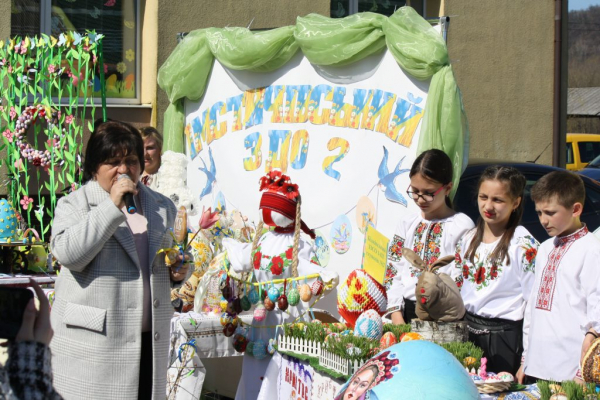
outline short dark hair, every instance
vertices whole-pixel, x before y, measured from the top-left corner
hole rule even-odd
[[[574,172],[566,171],[554,171],[545,175],[536,182],[531,189],[531,197],[534,202],[546,201],[555,197],[560,205],[566,208],[570,208],[577,202],[584,205],[585,197],[585,186],[581,177]]]
[[[142,136],[138,130],[130,124],[119,121],[110,120],[96,125],[87,144],[85,155],[84,164],[83,181],[86,182],[92,179],[101,164],[117,156],[123,156],[131,154],[135,154],[139,159],[141,171],[144,171],[144,148]]]

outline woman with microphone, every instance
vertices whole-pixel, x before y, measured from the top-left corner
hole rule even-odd
[[[53,223],[51,247],[53,254],[63,267],[56,283],[56,296],[51,315],[55,335],[51,343],[55,387],[65,399],[145,399],[165,397],[169,341],[169,324],[173,311],[170,300],[170,288],[183,282],[188,273],[188,265],[180,263],[172,268],[166,267],[163,256],[156,256],[158,250],[173,245],[169,230],[174,224],[176,209],[168,198],[145,187],[138,180],[144,168],[144,143],[139,131],[128,123],[108,121],[96,126],[87,145],[84,162],[84,185],[58,202]]]

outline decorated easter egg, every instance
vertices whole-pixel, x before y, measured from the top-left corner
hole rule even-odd
[[[270,338],[268,343],[267,350],[270,355],[273,355],[275,352],[276,340],[272,338]]]
[[[463,365],[467,368],[472,368],[476,365],[477,361],[477,359],[473,357],[467,356],[469,357],[465,357],[463,361]]]
[[[260,299],[259,298],[258,292],[253,288],[248,292],[247,296],[251,304],[257,304]]]
[[[374,310],[370,309],[362,313],[357,319],[355,325],[354,331],[354,335],[364,337],[375,340],[380,340],[383,332],[383,323],[380,315]]]
[[[268,297],[266,298],[265,298],[263,302],[264,306],[267,311],[273,311],[275,307],[275,303]]]
[[[226,312],[232,315],[237,314],[235,307],[234,301],[233,299],[227,303]]]
[[[379,315],[383,315],[387,308],[387,296],[385,287],[383,286],[362,269],[358,269],[351,272],[346,279],[342,281],[338,288],[338,300],[337,304],[340,315],[353,327],[358,317],[365,311],[371,309],[375,310]]]
[[[480,376],[475,374],[476,375],[470,375],[470,376],[473,381],[473,382],[478,383],[483,383],[484,381]]]
[[[511,373],[503,371],[498,373],[497,376],[501,381],[506,382],[512,382],[514,381],[514,377]]]
[[[300,288],[299,292],[301,300],[304,302],[309,302],[312,296],[312,292],[311,287],[307,284],[303,284]]]
[[[322,280],[320,279],[318,279],[314,281],[311,286],[311,291],[313,296],[317,296],[321,294],[323,292],[324,284]]]
[[[352,330],[345,330],[340,333],[341,336],[346,336],[354,334]]]
[[[0,241],[8,241],[8,239],[14,240],[17,239],[17,229],[19,229],[19,226],[16,212],[11,205],[6,199],[0,199]]]
[[[234,338],[233,342],[233,346],[236,351],[240,353],[244,352],[246,349],[248,342],[248,341],[244,336],[240,335],[236,335]]]
[[[230,323],[227,323],[223,329],[223,333],[226,337],[230,337],[234,334],[235,330],[236,329],[234,325]]]
[[[243,311],[249,311],[252,305],[249,299],[248,300],[248,296],[243,296],[241,300],[241,307]]]
[[[395,335],[391,332],[387,332],[382,335],[380,342],[380,346],[381,350],[383,350],[397,343],[397,341]]]
[[[264,320],[266,316],[267,311],[264,305],[262,304],[258,304],[254,310],[253,314],[254,320],[260,322]]]
[[[476,386],[464,369],[454,356],[438,345],[427,341],[412,341],[394,345],[378,353],[365,361],[350,379],[340,389],[333,398],[348,398],[347,394],[351,393],[357,398],[361,397],[355,393],[351,382],[355,382],[359,379],[370,379],[371,384],[361,394],[364,398],[393,399],[399,398],[408,399],[478,400],[480,396]]]
[[[237,327],[240,323],[241,320],[240,319],[238,316],[232,316],[231,324],[235,327]]]
[[[400,342],[405,342],[415,340],[423,340],[423,337],[419,334],[415,332],[406,332],[408,333],[403,333],[400,338]]]
[[[277,305],[280,310],[283,311],[287,310],[288,306],[288,300],[286,295],[282,295],[278,298],[277,303]]]
[[[267,353],[267,347],[264,341],[260,339],[255,341],[253,347],[252,352],[255,358],[259,360],[263,359],[266,357]]]
[[[277,287],[271,286],[268,291],[268,297],[273,303],[276,302],[280,295],[280,291],[276,288]]]
[[[290,306],[295,306],[299,303],[300,299],[300,295],[298,289],[294,288],[293,288],[288,291],[287,297],[288,301],[288,302]]]
[[[241,299],[238,297],[236,297],[233,301],[234,311],[238,314],[242,312],[243,310],[241,303]]]
[[[254,342],[250,341],[247,344],[245,351],[246,355],[253,356],[253,352]]]
[[[232,322],[232,318],[229,314],[225,313],[222,313],[220,318],[220,322],[222,326],[224,326]]]

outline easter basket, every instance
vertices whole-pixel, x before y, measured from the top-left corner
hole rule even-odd
[[[480,394],[489,394],[507,391],[513,383],[512,381],[508,382],[504,381],[497,382],[474,382]]]

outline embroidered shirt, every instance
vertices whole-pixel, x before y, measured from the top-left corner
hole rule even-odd
[[[435,262],[438,258],[449,255],[454,255],[457,243],[463,234],[474,227],[472,220],[464,214],[458,213],[445,219],[427,221],[419,215],[412,214],[408,215],[399,222],[392,240],[388,248],[387,266],[385,282],[388,299],[388,314],[400,310],[403,306],[405,298],[413,301],[416,299],[415,288],[421,272],[411,265],[402,255],[402,247],[413,249],[427,264]],[[439,272],[447,273],[454,278],[454,269],[451,263],[439,269]]]
[[[579,362],[581,354],[581,348],[585,333],[589,328],[600,329],[600,320],[597,305],[600,301],[600,241],[584,227],[569,236],[548,239],[540,246],[536,260],[535,280],[530,301],[526,312],[530,314],[529,344],[525,354],[525,374],[541,379],[561,381],[573,379],[579,372]]]
[[[535,259],[539,244],[524,227],[518,226],[513,235],[508,250],[509,262],[502,260],[498,262],[491,260],[490,256],[500,241],[499,239],[493,243],[481,243],[475,252],[472,263],[465,255],[476,233],[475,229],[471,230],[458,244],[455,258],[456,278],[457,285],[461,288],[461,294],[467,311],[485,318],[500,318],[515,321],[523,320],[526,306],[529,299],[534,280]]]

